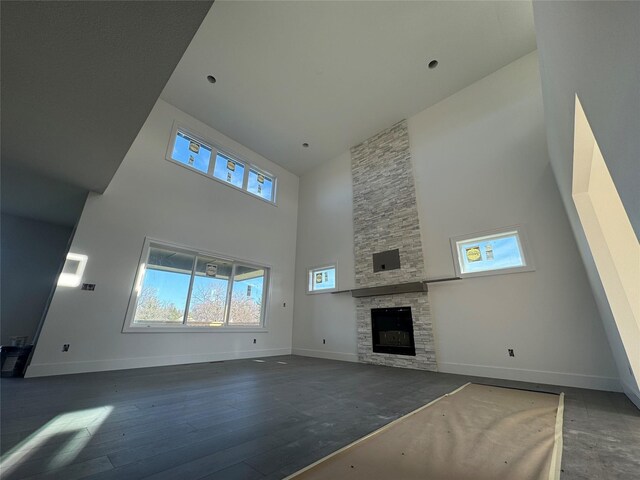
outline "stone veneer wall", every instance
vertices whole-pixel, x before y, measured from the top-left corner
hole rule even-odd
[[[418,215],[411,161],[407,122],[404,120],[351,149],[352,165],[354,241],[355,247],[355,282],[357,287],[368,287],[421,280],[425,279],[425,274]],[[400,250],[401,269],[374,273],[372,266],[372,254],[396,248]]]
[[[361,288],[425,280],[425,272],[414,183],[409,145],[407,122],[404,120],[351,149],[352,164],[355,273],[356,288]],[[361,362],[400,367],[433,370],[437,369],[429,301],[426,293],[403,294],[358,298],[357,303],[358,357]],[[412,310],[416,356],[372,353],[371,308],[410,306]],[[400,252],[401,269],[373,273],[372,258],[374,253],[398,248]]]
[[[394,295],[358,298],[356,303],[358,347],[358,358],[360,362],[382,365],[436,371],[437,367],[434,346],[430,307],[427,293],[406,293]],[[414,332],[414,340],[416,352],[416,356],[411,356],[375,353],[372,350],[371,308],[377,308],[404,307],[411,306]]]

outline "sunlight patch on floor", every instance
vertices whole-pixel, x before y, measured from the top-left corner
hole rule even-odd
[[[56,436],[69,434],[70,438],[59,446],[58,454],[53,457],[49,464],[49,468],[59,468],[72,462],[92,438],[86,427],[89,424],[98,428],[113,411],[113,406],[105,406],[96,408],[76,411],[62,414],[55,417],[12,448],[0,458],[0,470],[4,477],[13,471],[39,449]]]

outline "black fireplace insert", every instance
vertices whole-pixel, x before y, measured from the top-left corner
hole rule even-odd
[[[372,329],[372,336],[373,352],[402,355],[415,356],[415,349],[412,316],[410,307],[399,307],[397,308],[383,308],[371,309]]]

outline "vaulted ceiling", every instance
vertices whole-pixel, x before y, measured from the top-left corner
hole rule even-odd
[[[97,2],[31,2],[3,1],[2,6],[2,211],[69,224],[78,214],[60,215],[71,211],[87,191],[104,192],[160,93],[164,99],[298,175],[342,152],[380,130],[435,103],[536,48],[530,2],[227,2],[187,1]],[[427,63],[438,59],[439,67],[429,70]],[[215,75],[217,83],[208,83],[206,75]]]
[[[300,174],[323,161],[331,159],[382,129],[441,100],[535,49],[536,43],[530,2],[475,1],[467,2],[222,2],[214,4],[163,91],[162,98],[291,171]],[[428,62],[435,59],[440,63],[436,69],[428,69]],[[214,75],[218,82],[210,84],[206,75]]]

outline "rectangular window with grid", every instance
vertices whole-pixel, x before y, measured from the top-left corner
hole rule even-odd
[[[268,286],[269,268],[249,262],[224,258],[217,255],[171,245],[147,239],[144,246],[124,330],[129,331],[153,330],[162,331],[195,331],[234,328],[260,328],[264,326],[265,299]]]

